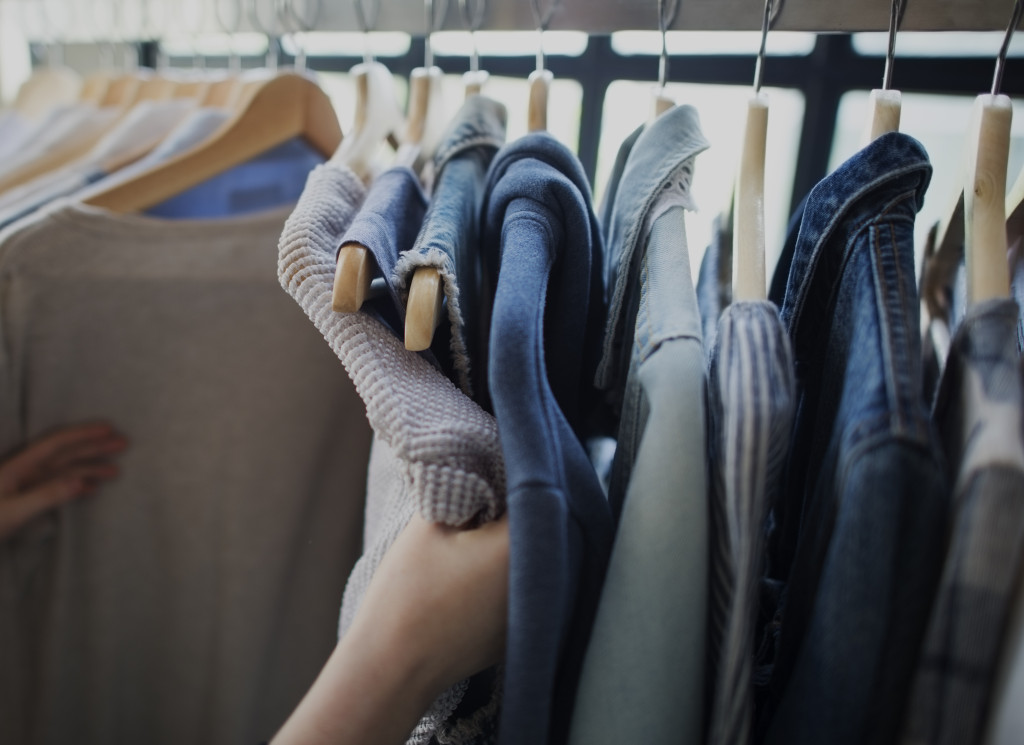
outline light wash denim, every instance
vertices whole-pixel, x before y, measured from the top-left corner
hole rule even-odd
[[[484,387],[485,377],[471,375],[471,366],[478,364],[481,352],[479,320],[482,314],[480,306],[480,212],[487,170],[495,154],[505,141],[507,113],[503,105],[478,94],[466,100],[444,136],[433,160],[434,187],[429,206],[414,246],[402,254],[394,271],[396,284],[406,292],[416,269],[426,266],[436,268],[442,276],[449,323],[441,326],[435,334],[431,349],[449,376],[471,397],[475,388]],[[472,379],[482,382],[474,387]]]
[[[580,679],[569,742],[573,744],[699,742],[703,723],[708,531],[705,432],[705,378],[699,313],[690,270],[684,218],[695,157],[708,147],[694,108],[684,105],[669,110],[622,146],[626,156],[610,217],[608,259],[616,285],[609,290],[620,303],[611,309],[607,334],[619,333],[618,346],[606,349],[604,380],[621,406],[621,419],[609,499],[619,520],[608,571]]]
[[[589,413],[599,400],[592,384],[604,321],[601,234],[591,207],[589,185],[576,157],[547,133],[532,133],[507,146],[496,156],[488,175],[483,222],[485,287],[495,288],[491,316],[483,318],[490,330],[488,380],[507,470],[510,543],[509,618],[505,660],[504,696],[499,741],[503,745],[540,745],[565,742],[579,671],[597,604],[612,539],[612,523],[605,496],[583,445]]]
[[[922,401],[919,302],[914,275],[913,226],[932,170],[919,142],[897,132],[875,139],[816,186],[806,201],[793,254],[782,314],[793,345],[797,379],[797,413],[783,496],[772,508],[767,586],[763,597],[777,601],[777,608],[768,604],[761,663],[774,663],[760,706],[758,723],[768,743],[811,744],[891,743],[897,735],[911,677],[941,567],[948,513],[948,490],[939,445]]]
[[[377,176],[369,188],[362,206],[337,246],[352,242],[359,243],[368,249],[383,280],[384,294],[373,294],[365,303],[362,310],[372,313],[400,338],[404,336],[405,307],[393,275],[400,254],[412,247],[422,224],[427,205],[427,200],[413,171],[404,167],[394,167]],[[432,353],[427,350],[421,354],[434,362]]]

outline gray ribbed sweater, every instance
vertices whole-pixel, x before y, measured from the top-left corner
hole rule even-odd
[[[364,187],[347,168],[325,163],[312,173],[299,203],[286,223],[279,247],[279,276],[282,285],[305,311],[343,363],[364,403],[375,437],[369,472],[363,554],[349,578],[342,607],[338,633],[345,633],[383,555],[416,510],[427,520],[456,526],[497,517],[504,511],[505,472],[495,419],[455,387],[441,372],[404,346],[385,326],[364,313],[340,314],[331,310],[335,255],[350,216],[347,206],[360,203]],[[497,691],[488,691],[476,711],[451,717],[471,682],[464,681],[442,694],[410,736],[409,745],[424,745],[435,735],[441,743],[477,743],[497,716]]]

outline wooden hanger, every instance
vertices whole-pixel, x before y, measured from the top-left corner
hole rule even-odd
[[[12,106],[14,111],[29,120],[40,120],[46,113],[60,105],[72,103],[79,99],[83,88],[83,80],[78,74],[69,68],[58,66],[51,67],[47,66],[34,71],[26,81],[19,88]]]
[[[433,58],[429,32],[426,41],[425,67],[414,69],[410,77],[410,91],[407,124],[403,144],[398,153],[398,162],[412,165],[416,169],[432,155],[438,144],[449,119],[443,103],[441,70],[432,64]],[[412,351],[422,351],[428,349],[432,341],[434,331],[440,322],[443,299],[443,282],[437,269],[430,267],[420,267],[413,273],[407,300],[404,340],[405,347]],[[428,29],[435,29],[434,2],[428,0],[427,7]]]
[[[440,322],[443,299],[443,280],[435,267],[418,267],[410,282],[404,333],[405,348],[414,351],[422,351],[428,349],[432,341],[434,331]],[[431,119],[436,121],[443,112],[443,98],[441,92],[441,70],[436,67],[414,69],[410,82],[410,100],[405,142],[411,143],[422,159],[423,153],[422,144],[426,137]],[[404,143],[399,152],[399,159],[403,160],[402,153],[407,147]],[[438,134],[433,142],[433,148],[437,145]]]
[[[330,161],[346,165],[365,181],[369,177],[373,159],[381,142],[386,140],[394,147],[398,147],[397,137],[404,125],[404,118],[397,102],[392,74],[383,63],[368,61],[352,67],[351,74],[355,79],[357,95],[353,130],[345,139]],[[339,249],[332,299],[332,310],[349,313],[358,311],[369,294],[374,272],[373,260],[368,248],[356,242],[348,242]]]
[[[871,90],[869,112],[864,141],[866,145],[886,133],[898,131],[901,117],[901,91],[891,89],[892,73],[895,55],[895,41],[906,7],[906,0],[891,0],[888,43],[882,88]]]
[[[1014,239],[1024,235],[1024,169],[1023,167],[1012,187],[1007,192],[1005,211],[1007,218],[1007,236]]]
[[[292,73],[284,73],[259,84],[249,92],[244,106],[207,141],[193,149],[124,183],[112,187],[89,198],[87,204],[121,213],[140,212],[156,205],[295,137],[302,137],[327,158],[336,150],[341,140],[340,128],[329,98],[311,79]]]
[[[762,300],[766,298],[765,242],[764,211],[764,183],[768,113],[769,109],[767,95],[758,91],[748,101],[739,173],[736,184],[733,218],[733,300]]]
[[[112,74],[107,72],[96,72],[89,75],[84,79],[79,97],[79,102],[100,105],[105,96],[113,78]]]
[[[733,247],[732,296],[734,301],[763,300],[767,295],[765,259],[764,186],[767,129],[769,108],[767,96],[761,91],[767,34],[773,19],[774,0],[766,0],[763,17],[761,42],[755,67],[754,93],[748,101],[739,169],[733,203]]]
[[[667,51],[667,29],[674,23],[678,8],[678,0],[658,0],[659,18],[659,29],[661,40],[661,49],[659,59],[659,70],[657,86],[653,89],[651,110],[648,121],[654,120],[675,106],[675,101],[667,95],[665,87],[667,82],[669,58]]]
[[[965,251],[968,301],[972,306],[993,298],[1008,297],[1010,292],[1006,231],[1006,183],[1012,113],[1012,104],[1007,96],[990,94],[977,97],[975,105],[975,135],[970,142],[964,196]]]

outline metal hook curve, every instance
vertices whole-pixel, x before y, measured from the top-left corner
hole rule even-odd
[[[882,90],[888,90],[891,88],[893,69],[895,57],[895,50],[896,38],[906,10],[907,0],[892,0],[890,10],[890,20],[887,51],[885,68],[883,77]]]
[[[669,27],[676,23],[676,17],[679,13],[679,0],[657,0],[657,29],[662,35],[662,51],[657,60],[657,87],[664,89],[669,77],[669,45],[666,37],[669,31]]]
[[[997,57],[996,66],[994,74],[991,93],[994,95],[998,95],[1001,89],[1007,54],[1013,34],[1020,22],[1024,6],[1023,0],[1015,0],[1014,9],[1009,24],[1005,33],[1003,42]]]
[[[433,65],[433,54],[431,40],[433,33],[441,28],[447,15],[448,8],[448,4],[447,0],[442,0],[436,4],[433,0],[425,0],[426,22],[427,29],[425,37],[425,67],[430,69]],[[439,12],[435,9],[442,8]]]
[[[760,44],[755,64],[754,83],[754,93],[759,93],[762,87],[766,52],[766,44],[768,31],[773,27],[781,14],[783,0],[766,0],[763,14]]]
[[[487,8],[487,0],[480,0],[477,4],[467,0],[459,0],[460,13],[464,24],[468,29],[471,37],[472,45],[472,50],[470,58],[470,71],[476,74],[479,70],[479,50],[476,39],[476,33],[483,23]]]

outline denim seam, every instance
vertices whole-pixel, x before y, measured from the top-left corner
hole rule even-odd
[[[880,331],[882,335],[882,352],[885,359],[884,378],[886,393],[894,428],[899,431],[921,430],[923,423],[922,418],[914,416],[913,396],[905,395],[912,385],[908,374],[913,364],[906,353],[907,340],[904,328],[899,328],[891,322],[896,318],[908,318],[909,311],[903,279],[903,273],[897,254],[894,226],[901,218],[889,213],[913,195],[915,190],[907,190],[891,200],[883,209],[879,219],[873,220],[869,228],[869,233],[876,300],[878,307]],[[883,250],[881,240],[888,227],[890,250]]]
[[[440,178],[442,171],[452,159],[475,147],[489,148],[496,152],[500,149],[502,142],[493,136],[475,135],[455,143],[435,158],[436,168],[435,181]]]
[[[452,332],[449,346],[460,389],[468,396],[473,396],[470,378],[470,362],[464,336],[458,284],[450,256],[440,248],[432,247],[426,252],[422,253],[414,249],[403,251],[392,273],[392,280],[399,291],[404,303],[408,302],[408,285],[418,267],[432,267],[438,271],[443,281],[448,317]]]
[[[787,324],[792,328],[797,325],[795,319],[800,317],[807,294],[808,282],[806,278],[812,276],[822,254],[825,245],[857,201],[864,196],[887,182],[897,180],[918,171],[926,170],[928,162],[918,162],[895,171],[891,171],[864,184],[858,190],[847,196],[834,212],[828,222],[819,229],[806,269],[805,277],[798,286],[797,297],[793,313],[793,323]],[[872,211],[870,218],[866,218],[867,223],[879,216],[879,211]],[[817,205],[810,203],[805,206],[805,216],[808,207],[813,208]],[[801,221],[801,233],[803,229],[803,221]]]

